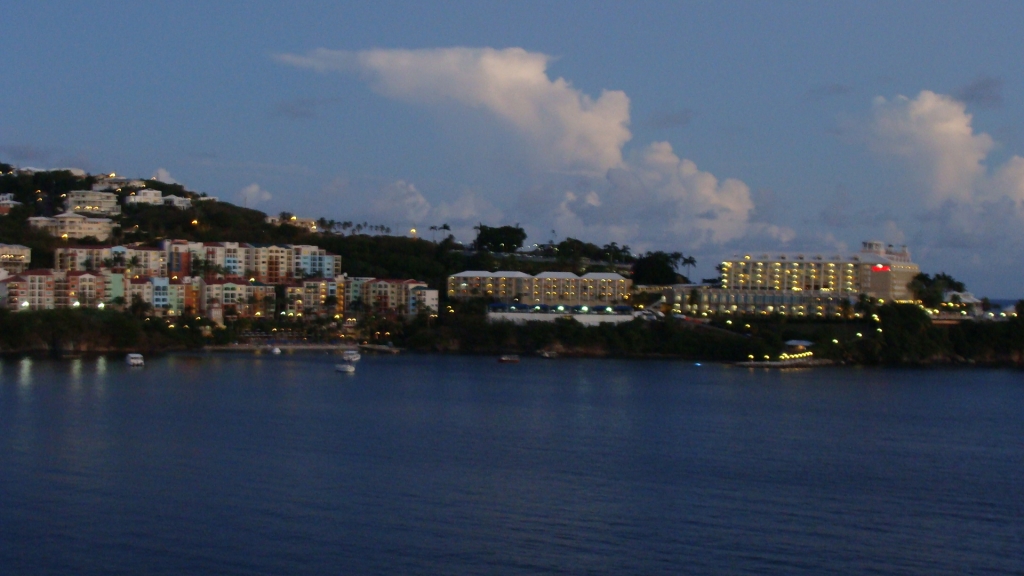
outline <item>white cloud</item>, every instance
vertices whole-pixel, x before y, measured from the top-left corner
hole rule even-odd
[[[560,191],[532,190],[521,203],[529,215],[549,214],[550,224],[561,236],[573,236],[596,241],[605,238],[619,242],[629,242],[639,249],[675,247],[689,250],[733,241],[751,234],[766,235],[783,242],[792,238],[792,231],[764,224],[751,224],[750,219],[754,206],[748,185],[735,179],[720,180],[710,173],[700,170],[693,161],[679,158],[668,142],[655,142],[619,169],[610,170],[604,182],[595,180],[589,183],[592,189]]]
[[[589,241],[630,243],[638,248],[690,250],[735,241],[748,235],[754,242],[766,238],[785,243],[795,235],[789,229],[751,221],[754,205],[748,185],[734,178],[720,179],[708,172],[699,170],[694,162],[677,156],[668,142],[653,143],[627,161],[622,149],[630,139],[630,100],[624,92],[604,90],[595,100],[564,79],[548,77],[549,55],[519,49],[459,48],[345,51],[318,49],[305,54],[282,54],[274,57],[279,62],[324,73],[356,73],[366,78],[374,90],[388,97],[429,106],[455,105],[482,110],[523,136],[547,173],[534,176],[534,186],[520,197],[518,214],[534,234],[556,228],[558,237],[575,236]],[[400,218],[412,224],[428,225],[451,220],[450,225],[501,224],[502,211],[473,193],[450,204],[433,205],[417,188],[403,180],[384,186],[363,203],[353,198],[352,207],[377,220]],[[570,176],[578,181],[570,191],[552,182],[563,182]]]
[[[452,202],[431,203],[415,184],[403,179],[373,186],[354,184],[344,179],[336,179],[324,189],[322,195],[325,200],[333,205],[333,209],[343,211],[346,219],[365,220],[373,224],[384,224],[398,231],[413,227],[420,228],[422,234],[433,225],[449,224],[456,237],[467,241],[473,238],[472,227],[479,222],[501,222],[504,214],[492,204],[470,190],[466,190]]]
[[[928,194],[924,200],[934,206],[948,200],[970,200],[985,174],[984,160],[995,144],[987,133],[974,134],[971,114],[967,114],[965,105],[948,96],[923,90],[915,99],[899,96],[890,101],[880,97],[875,99],[873,131],[877,148],[884,152],[902,157],[913,164],[917,173],[928,184]]]
[[[264,202],[270,201],[273,197],[271,193],[260,187],[257,183],[253,183],[240,190],[236,195],[237,201],[247,207],[253,207]]]
[[[414,185],[403,180],[399,180],[381,189],[378,193],[373,195],[369,202],[370,214],[380,218],[402,222],[420,223],[429,215],[431,208],[430,204]]]
[[[419,103],[435,104],[450,101],[487,111],[501,119],[541,148],[539,156],[549,160],[559,169],[587,171],[603,174],[607,169],[620,166],[622,161],[622,146],[632,137],[629,128],[629,99],[623,91],[603,91],[596,101],[561,78],[551,80],[546,73],[550,56],[517,48],[504,49],[455,47],[413,50],[371,50],[355,52],[318,49],[304,55],[284,54],[276,56],[277,61],[322,72],[337,71],[355,71],[366,75],[376,90],[389,97]]]
[[[178,182],[170,175],[169,171],[161,167],[156,170],[151,177],[151,179],[155,180],[169,184],[178,184]]]
[[[905,236],[923,260],[936,259],[941,267],[956,273],[967,272],[983,279],[993,275],[1016,276],[1015,284],[1020,281],[1019,262],[1024,253],[1024,158],[1014,155],[1002,165],[989,169],[985,164],[996,144],[988,133],[975,131],[964,104],[946,95],[923,91],[915,98],[876,99],[872,127],[873,144],[879,150],[905,160],[921,183],[920,187],[889,199],[900,211],[912,217],[913,230],[894,229],[895,222],[885,231],[900,239]],[[993,279],[983,290],[1019,291],[1020,287],[996,286]]]

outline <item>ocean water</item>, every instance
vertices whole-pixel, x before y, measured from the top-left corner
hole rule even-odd
[[[1024,373],[1007,370],[906,370],[838,369],[763,371],[685,362],[531,359],[512,365],[485,358],[406,355],[362,358],[354,375],[335,373],[333,355],[182,355],[148,358],[145,369],[127,368],[120,359],[0,360],[0,574],[787,574],[1024,574]]]

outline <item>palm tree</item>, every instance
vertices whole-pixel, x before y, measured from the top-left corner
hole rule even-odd
[[[682,259],[682,266],[689,269],[696,266],[696,259],[692,256],[687,256]],[[690,275],[688,272],[687,276],[689,279]],[[691,281],[692,283],[692,278]]]

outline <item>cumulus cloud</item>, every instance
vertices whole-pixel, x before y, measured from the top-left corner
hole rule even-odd
[[[876,99],[872,133],[877,149],[906,161],[920,184],[919,188],[891,198],[903,211],[912,215],[913,232],[900,230],[898,236],[906,236],[924,258],[934,257],[950,263],[950,251],[961,251],[954,263],[982,277],[989,277],[993,270],[1019,270],[1019,260],[1024,252],[1024,158],[1014,155],[999,167],[985,166],[996,143],[987,133],[975,131],[964,103],[949,96],[923,91],[915,98]]]
[[[161,167],[156,170],[151,177],[152,180],[155,180],[169,184],[178,184],[178,182],[170,175],[169,171]]]
[[[507,218],[521,219],[534,240],[555,228],[557,237],[573,236],[591,241],[629,243],[636,249],[680,249],[692,251],[747,239],[785,243],[795,237],[792,230],[754,219],[754,204],[749,187],[738,179],[718,177],[697,167],[694,161],[679,157],[668,142],[655,142],[625,157],[623,148],[630,140],[630,100],[622,91],[606,90],[594,99],[564,79],[548,77],[549,55],[519,49],[460,48],[346,51],[318,49],[305,54],[279,54],[274,59],[288,65],[324,73],[354,73],[366,79],[375,91],[387,97],[427,106],[479,109],[521,136],[540,160],[539,173],[532,175],[531,185],[505,213],[478,194],[466,192],[453,203],[434,203],[412,183],[402,180],[381,185],[369,195],[356,194],[358,187],[334,187],[327,195],[346,197],[349,209],[377,221],[396,221],[421,226],[446,222],[470,235],[472,224],[508,224]],[[653,116],[650,124],[665,128],[686,126],[693,112],[684,110]]]
[[[604,181],[579,182],[574,188],[559,190],[536,188],[525,195],[521,207],[524,214],[535,220],[545,221],[562,236],[629,242],[639,249],[662,249],[669,246],[684,247],[688,250],[731,242],[752,235],[772,237],[781,243],[793,238],[792,231],[765,223],[751,223],[754,206],[749,187],[740,180],[729,178],[721,180],[709,172],[700,170],[694,162],[677,156],[668,142],[656,142],[644,149],[622,167],[609,171]]]
[[[322,72],[355,72],[365,75],[377,91],[389,97],[417,103],[433,104],[453,102],[487,111],[500,119],[541,148],[541,157],[550,159],[560,168],[601,173],[622,164],[622,147],[631,137],[629,127],[629,99],[624,92],[605,90],[596,100],[585,94],[562,78],[550,79],[547,74],[550,56],[517,48],[500,49],[455,47],[449,48],[410,50],[369,50],[356,52],[318,49],[304,55],[284,54],[274,56],[279,62]]]
[[[950,97],[925,90],[913,99],[901,95],[889,101],[882,97],[875,98],[873,131],[876,147],[883,152],[901,157],[913,165],[919,177],[923,178],[927,186],[926,202],[935,207],[947,200],[967,201],[972,198],[986,172],[983,161],[994,146],[993,139],[986,133],[975,133],[971,124],[972,116],[966,112],[965,104]]]
[[[240,190],[236,195],[237,201],[245,206],[252,207],[264,202],[270,201],[273,197],[271,193],[261,187],[257,183],[253,183]]]
[[[432,203],[414,183],[402,179],[389,182],[370,184],[350,181],[339,177],[327,185],[322,192],[323,197],[346,213],[347,217],[384,224],[400,230],[410,227],[426,228],[433,225],[449,224],[456,236],[463,239],[472,239],[472,227],[480,222],[501,222],[504,215],[498,208],[472,191],[466,189],[453,201]]]

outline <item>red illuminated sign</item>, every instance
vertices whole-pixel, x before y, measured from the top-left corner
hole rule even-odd
[[[872,267],[872,271],[875,272],[886,272],[890,271],[890,266],[888,265],[877,264]]]

